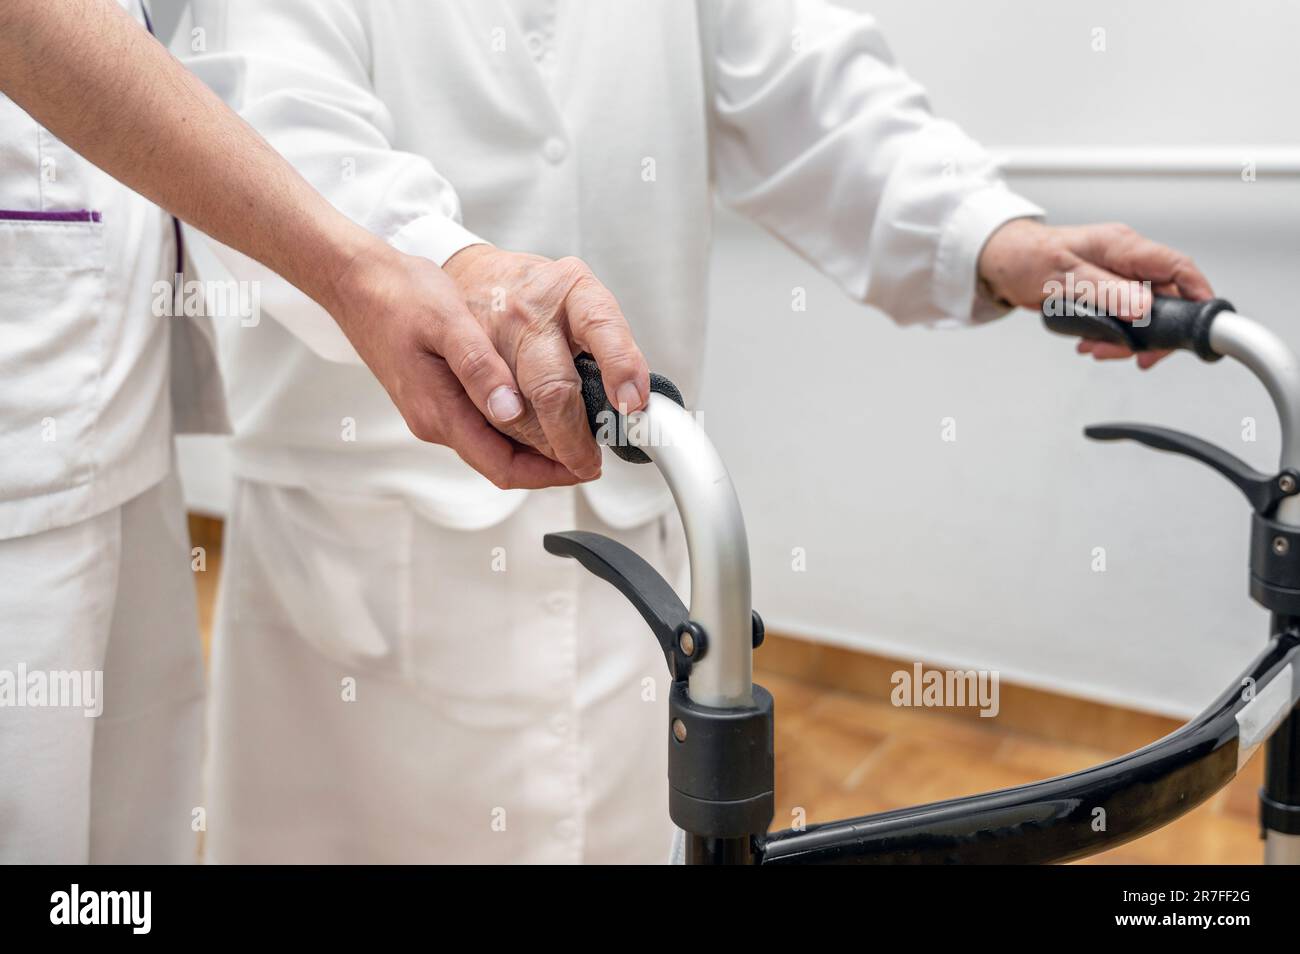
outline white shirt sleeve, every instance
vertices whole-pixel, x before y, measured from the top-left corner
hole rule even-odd
[[[948,324],[987,320],[1007,311],[977,292],[977,258],[991,233],[1010,219],[1043,215],[1041,209],[1006,188],[990,155],[953,123],[934,117],[923,90],[897,66],[874,19],[818,0],[704,0],[702,26],[709,86],[715,188],[723,201],[763,225],[840,284],[851,295],[890,314],[898,322]]]
[[[370,86],[370,48],[361,14],[352,0],[193,0],[191,29],[179,31],[174,46],[192,69],[344,214],[401,250],[442,264],[461,248],[483,241],[460,225],[460,204],[452,187],[424,157],[396,149],[393,118]],[[326,359],[355,362],[360,360],[330,316],[320,306],[274,273],[243,255],[209,240],[218,259],[236,278],[260,282],[262,308]]]

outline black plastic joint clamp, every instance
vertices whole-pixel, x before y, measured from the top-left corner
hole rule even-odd
[[[1269,797],[1262,788],[1259,793],[1260,803],[1260,816],[1261,828],[1265,831],[1272,831],[1292,835],[1300,835],[1300,805],[1290,805],[1279,802]]]
[[[1300,615],[1300,529],[1282,524],[1268,517],[1257,514],[1253,516],[1250,551],[1250,594],[1258,603],[1276,613],[1292,616]]]
[[[698,705],[689,698],[684,683],[674,683],[670,693],[668,742],[669,812],[675,824],[689,834],[720,838],[732,838],[766,833],[775,811],[774,790],[773,699],[766,689],[754,684],[752,707],[718,708]]]

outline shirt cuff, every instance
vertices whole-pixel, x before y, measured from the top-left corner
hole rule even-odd
[[[428,214],[410,221],[390,238],[389,244],[405,253],[432,260],[441,267],[454,255],[461,250],[472,245],[488,243],[462,226],[459,222],[440,214]]]
[[[1000,183],[973,193],[960,204],[945,227],[938,250],[935,274],[936,296],[939,309],[950,317],[939,322],[940,326],[986,322],[1003,316],[1011,310],[1005,303],[995,302],[978,291],[978,261],[985,244],[994,232],[1008,221],[1020,218],[1043,218],[1045,211]]]

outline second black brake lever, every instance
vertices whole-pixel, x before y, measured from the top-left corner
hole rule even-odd
[[[1116,423],[1087,426],[1084,432],[1091,439],[1104,441],[1131,440],[1156,449],[1186,456],[1204,463],[1233,483],[1247,498],[1255,512],[1263,516],[1271,516],[1281,500],[1300,492],[1300,474],[1290,468],[1273,476],[1256,470],[1238,457],[1211,443],[1180,431],[1149,425]]]

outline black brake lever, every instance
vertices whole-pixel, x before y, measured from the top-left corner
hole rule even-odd
[[[699,625],[690,620],[688,611],[669,583],[646,561],[626,546],[600,534],[583,531],[547,533],[543,539],[544,548],[552,554],[574,558],[590,572],[612,584],[625,596],[649,626],[660,645],[673,680],[687,679],[694,662],[702,658],[707,650],[707,636]]]
[[[1255,511],[1263,516],[1270,516],[1281,500],[1300,492],[1300,474],[1289,468],[1273,476],[1256,470],[1239,458],[1214,444],[1177,430],[1141,424],[1117,423],[1087,426],[1084,432],[1087,437],[1100,441],[1131,440],[1156,449],[1183,455],[1204,463],[1233,483],[1245,496]]]

